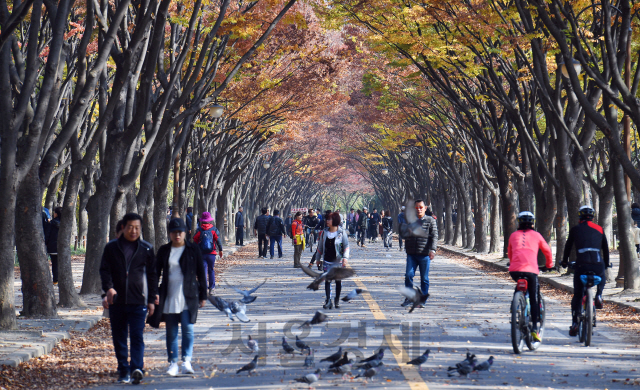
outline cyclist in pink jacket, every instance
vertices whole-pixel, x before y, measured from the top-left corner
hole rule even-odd
[[[518,230],[510,235],[508,249],[508,256],[510,260],[509,272],[514,281],[521,279],[526,279],[528,283],[528,290],[531,308],[532,323],[535,324],[531,334],[534,340],[541,341],[538,324],[540,315],[538,278],[539,270],[537,257],[540,249],[546,258],[546,268],[553,268],[552,253],[550,247],[541,235],[537,231],[533,230],[535,219],[534,215],[528,211],[519,212],[517,219],[519,224]]]

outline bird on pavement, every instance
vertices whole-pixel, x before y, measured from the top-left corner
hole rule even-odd
[[[427,349],[422,355],[412,360],[407,363],[409,365],[416,365],[419,367],[419,371],[421,369],[421,365],[427,362],[429,356],[430,350],[431,349]]]
[[[369,368],[361,374],[358,375],[353,379],[361,377],[370,378],[371,378],[377,374],[378,373],[378,369],[376,368]]]
[[[330,368],[329,367],[328,372],[336,374],[340,374],[344,375],[351,372],[353,359],[351,359],[349,363],[342,365],[338,367]]]
[[[349,278],[355,275],[355,271],[351,268],[344,268],[340,266],[333,266],[323,273],[319,273],[312,270],[308,267],[304,265],[301,265],[302,270],[308,275],[316,279],[306,287],[309,289],[316,291],[319,289],[320,284],[326,280],[328,281],[335,280],[341,280]],[[336,264],[340,264],[337,261]]]
[[[301,377],[295,379],[296,382],[311,384],[312,384],[318,381],[321,371],[322,370],[318,369],[313,373],[311,373]]]
[[[259,348],[258,343],[254,340],[253,340],[251,335],[249,335],[247,345],[249,349],[253,352],[259,352]]]
[[[347,302],[355,298],[359,295],[364,292],[366,292],[366,290],[365,290],[357,288],[350,292],[345,296],[342,299],[342,301]]]
[[[370,368],[378,367],[384,364],[381,359],[376,359],[357,366],[356,367],[356,368],[366,370]]]
[[[305,343],[301,340],[300,340],[298,335],[296,335],[296,340],[295,344],[297,348],[301,350],[301,351],[308,350],[310,351],[310,347]]]
[[[348,352],[344,352],[343,357],[338,360],[329,366],[329,368],[335,368],[350,363],[350,361],[348,358]]]
[[[238,301],[231,303],[230,308],[231,312],[236,315],[236,316],[241,322],[245,323],[250,322],[250,320],[246,315],[246,304],[243,303],[239,301]]]
[[[288,344],[284,336],[282,339],[283,340],[282,343],[283,350],[288,354],[295,354],[296,352],[296,350]]]
[[[216,296],[210,295],[207,299],[220,311],[226,313],[231,321],[235,321],[229,303],[223,299]]]
[[[415,288],[404,287],[406,286],[401,286],[396,289],[408,300],[412,303],[412,307],[410,308],[409,313],[412,313],[416,308],[421,307],[429,296],[429,294],[423,295],[419,289],[414,287]]]
[[[305,358],[304,367],[310,367],[314,366],[314,357],[311,349],[307,350],[309,351],[307,357]]]
[[[474,370],[475,364],[476,363],[469,363],[465,364],[457,363],[461,365],[457,367],[453,367],[453,371],[451,366],[449,371],[448,369],[448,376],[450,377],[454,376],[454,372],[456,372],[461,376],[465,376],[466,378],[468,374]]]
[[[448,367],[448,370],[451,371],[455,370],[463,366],[467,366],[473,364],[477,364],[477,360],[475,354],[471,354],[470,352],[467,352],[466,357],[464,360],[458,363],[457,362],[455,366],[452,366]]]
[[[324,362],[327,361],[333,363],[334,363],[339,360],[342,356],[342,347],[339,347],[339,350],[335,353],[327,357],[320,360],[320,362]]]
[[[251,362],[247,364],[241,368],[237,370],[236,374],[241,373],[239,372],[247,371],[250,376],[251,371],[252,371],[256,368],[258,356],[256,355]]]
[[[241,302],[246,304],[254,302],[257,298],[257,297],[250,295],[256,292],[260,287],[266,283],[267,279],[266,278],[263,282],[256,287],[250,290],[241,290],[238,288],[230,284],[225,280],[225,284],[226,284],[240,294],[243,295]]]
[[[494,356],[490,356],[488,360],[480,364],[475,366],[474,370],[477,371],[488,371],[492,365],[494,360]]]
[[[378,351],[368,358],[360,361],[359,363],[363,363],[368,362],[375,360],[382,360],[382,359],[384,356],[384,351],[385,347],[381,347]]]
[[[311,320],[308,320],[304,322],[304,323],[300,325],[300,328],[305,327],[310,327],[308,326],[319,324],[327,321],[328,317],[328,316],[320,311],[316,311],[314,315]]]

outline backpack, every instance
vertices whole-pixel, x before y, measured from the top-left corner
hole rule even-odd
[[[212,235],[213,228],[209,229],[200,231],[200,239],[198,244],[202,254],[210,254],[213,250],[214,246],[213,237],[213,233]]]

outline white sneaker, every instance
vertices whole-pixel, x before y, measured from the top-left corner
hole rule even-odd
[[[169,367],[167,371],[167,374],[171,376],[177,376],[179,372],[179,367],[177,362],[172,362]]]
[[[186,375],[189,374],[193,374],[195,373],[189,361],[185,361],[184,363],[183,361],[182,373]]]

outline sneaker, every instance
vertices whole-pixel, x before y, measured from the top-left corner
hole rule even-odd
[[[213,295],[213,294],[215,290],[215,288],[209,288],[208,291],[208,295]]]
[[[571,327],[570,326],[569,335],[572,337],[574,337],[578,335],[578,330],[579,324],[577,323],[573,323]]]
[[[603,307],[603,299],[601,295],[597,295],[595,301],[595,305],[596,309],[602,309]]]
[[[312,267],[314,263],[312,262],[310,262],[308,266],[308,268],[312,268]]]
[[[185,361],[184,363],[183,361],[182,374],[186,375],[193,374],[195,373],[189,361]]]
[[[542,340],[539,334],[539,331],[537,327],[534,327],[531,332],[531,337],[532,337],[534,341],[539,342],[543,341]]]
[[[57,286],[58,284],[58,282],[56,281],[52,283],[54,284],[52,285]]]
[[[120,375],[118,379],[118,383],[123,383],[127,384],[131,382],[131,378],[128,372],[124,375]]]
[[[137,369],[133,371],[131,375],[132,379],[131,383],[135,385],[139,385],[142,380],[144,376],[143,372],[139,369]]]
[[[171,376],[177,376],[179,372],[179,366],[177,362],[171,362],[169,367],[167,371],[167,374]]]
[[[405,300],[401,305],[401,307],[406,307],[412,304],[412,300],[411,302],[408,298],[405,298]]]
[[[270,256],[271,261],[274,257],[272,256]]]

